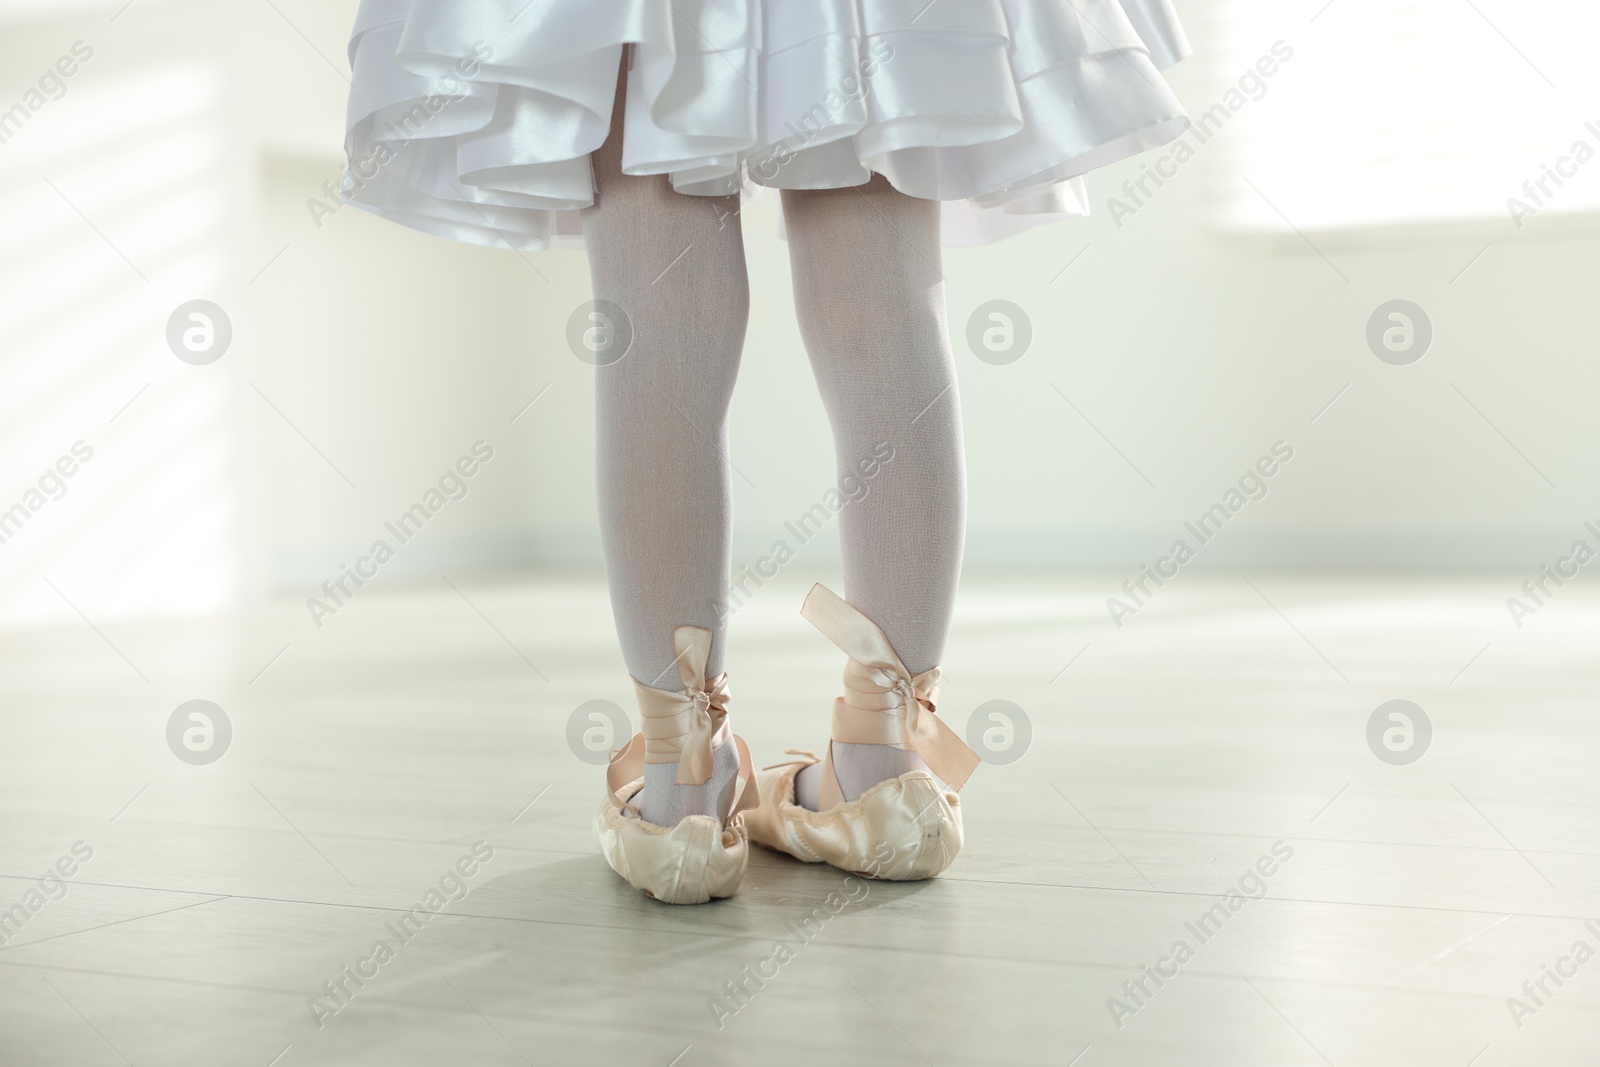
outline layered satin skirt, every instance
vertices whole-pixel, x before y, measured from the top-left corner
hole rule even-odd
[[[1176,138],[1190,121],[1159,72],[1189,52],[1170,0],[362,0],[348,49],[353,73],[347,124],[344,200],[395,222],[451,239],[522,250],[582,244],[578,211],[594,203],[591,154],[609,135],[620,64],[627,59],[622,156],[625,173],[666,176],[683,195],[751,195],[761,187],[816,189],[860,185],[878,173],[907,195],[942,202],[946,244],[989,243],[1045,221],[1088,213],[1084,174]]]

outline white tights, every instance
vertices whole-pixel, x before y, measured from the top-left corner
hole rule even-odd
[[[674,660],[673,629],[681,624],[713,631],[708,679],[723,671],[727,593],[731,564],[728,411],[750,308],[737,197],[697,197],[672,192],[668,177],[622,174],[620,121],[605,144],[593,154],[597,203],[582,214],[595,298],[621,306],[634,334],[626,357],[597,369],[597,467],[602,540],[613,609],[625,662],[633,677],[652,688],[682,690]],[[880,626],[912,674],[941,663],[959,573],[965,521],[965,478],[954,366],[946,324],[937,203],[905,196],[879,175],[861,187],[783,192],[798,323],[833,430],[838,475],[861,477],[857,464],[882,455],[864,496],[845,505],[839,516],[846,599]],[[735,758],[724,750],[706,786],[676,786],[674,764],[648,766],[641,811],[646,820],[669,826],[688,814],[723,815]],[[914,755],[884,746],[835,745],[835,762],[847,800],[880,781],[921,765]],[[799,783],[803,803],[815,779]]]

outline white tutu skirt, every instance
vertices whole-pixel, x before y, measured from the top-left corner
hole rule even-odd
[[[393,221],[450,239],[522,250],[582,244],[578,210],[594,204],[591,153],[607,138],[624,46],[629,44],[622,168],[629,174],[663,174],[684,195],[750,194],[758,186],[815,190],[863,184],[878,173],[907,195],[942,202],[946,244],[988,243],[1044,221],[1088,213],[1085,173],[1175,139],[1190,122],[1159,71],[1189,53],[1170,0],[362,0],[348,49],[353,75],[348,114],[344,200]]]

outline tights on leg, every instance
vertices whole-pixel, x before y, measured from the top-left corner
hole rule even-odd
[[[783,191],[783,201],[800,329],[832,427],[838,474],[865,485],[866,495],[843,506],[839,518],[846,599],[881,627],[908,670],[915,675],[940,663],[952,615],[964,541],[965,473],[954,362],[948,334],[940,253],[939,204],[899,193],[880,175],[866,185],[832,190]],[[926,765],[912,753],[887,746],[834,743],[832,757],[846,801],[880,782]],[[796,785],[801,804],[816,808],[821,765],[803,771]],[[886,446],[893,456],[868,479],[860,463],[882,454]]]
[[[675,660],[673,629],[683,624],[713,631],[707,681],[723,671],[727,579],[731,565],[730,498],[727,416],[747,324],[749,300],[737,196],[711,198],[675,193],[665,175],[629,176],[620,169],[625,63],[607,142],[592,155],[596,184],[595,205],[581,213],[595,299],[619,305],[632,329],[632,345],[620,360],[596,368],[598,501],[609,590],[624,660],[632,677],[648,687],[676,691],[684,689]],[[716,752],[713,778],[703,786],[675,785],[677,764],[647,764],[640,814],[648,822],[672,826],[688,815],[725,816],[739,760],[731,739]]]

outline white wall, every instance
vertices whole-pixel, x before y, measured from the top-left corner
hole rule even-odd
[[[590,370],[565,348],[566,318],[587,295],[587,261],[575,251],[517,254],[450,244],[346,209],[316,227],[305,204],[339,168],[345,92],[343,47],[355,2],[227,5],[172,3],[86,6],[4,25],[0,104],[8,104],[76,38],[92,40],[97,58],[0,153],[5,326],[0,328],[0,502],[15,500],[66,445],[94,431],[99,458],[0,555],[0,588],[10,619],[69,612],[42,577],[114,614],[208,608],[272,587],[302,596],[358,553],[478,438],[493,442],[497,457],[396,561],[392,573],[596,559]],[[972,565],[1071,564],[1130,570],[1158,554],[1280,438],[1296,456],[1205,552],[1205,565],[1497,566],[1532,571],[1600,517],[1592,468],[1600,243],[1587,221],[1552,216],[1518,232],[1508,222],[1316,239],[1336,270],[1298,240],[1242,241],[1213,231],[1212,194],[1229,157],[1221,150],[1194,162],[1120,230],[1106,213],[945,256],[970,455]],[[733,415],[739,559],[753,559],[830,484],[829,437],[790,310],[786,249],[777,239],[777,197],[766,193],[745,210],[755,310]],[[160,341],[167,313],[185,298],[212,294],[234,317],[235,349],[207,369],[179,364]],[[1378,362],[1362,338],[1370,311],[1397,296],[1425,306],[1437,331],[1432,352],[1409,368]],[[961,341],[972,309],[995,297],[1023,306],[1036,330],[1032,351],[1009,367],[980,363]],[[1190,62],[1173,74],[1180,96],[1198,106],[1218,98],[1227,74]],[[144,282],[48,188],[50,177],[149,278]],[[1139,168],[1136,160],[1097,177],[1099,202]],[[1188,4],[1198,49],[1207,48],[1202,4]],[[186,92],[162,92],[157,77],[190,78]],[[146,382],[149,387],[114,425],[107,418]],[[1258,106],[1291,105],[1287,91]]]
[[[244,565],[242,436],[237,432],[237,376],[226,361],[200,368],[178,362],[164,342],[167,320],[178,304],[201,297],[236,306],[234,274],[248,252],[252,169],[230,122],[242,109],[225,59],[204,44],[225,38],[228,27],[210,5],[156,4],[112,22],[115,8],[73,8],[62,17],[7,23],[0,32],[0,110],[22,103],[27,116],[0,147],[0,495],[0,509],[27,502],[47,470],[80,441],[90,459],[0,547],[0,620],[48,617],[101,619],[153,610],[192,611],[219,608],[238,597]],[[72,73],[35,96],[48,71]]]

